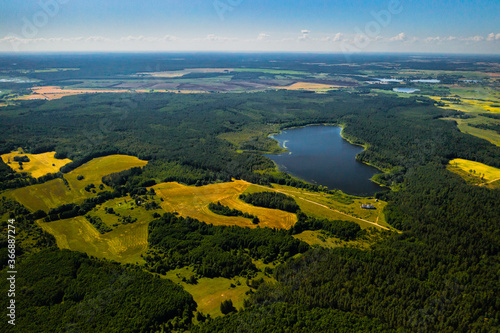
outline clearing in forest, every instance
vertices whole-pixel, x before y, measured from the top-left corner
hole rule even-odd
[[[95,196],[97,192],[109,190],[112,189],[102,184],[102,177],[107,175],[129,169],[133,167],[144,167],[148,162],[141,160],[136,157],[124,155],[111,155],[103,157],[96,158],[86,163],[72,171],[63,175],[64,179],[59,178],[40,184],[25,187],[9,191],[5,193],[6,196],[16,200],[32,211],[41,210],[48,212],[49,209],[58,207],[63,204],[77,203],[87,198]],[[84,176],[79,181],[79,176]],[[93,185],[91,189],[88,188]]]
[[[184,186],[177,183],[167,183],[159,184],[153,187],[157,195],[161,197],[163,201],[161,205],[163,209],[169,212],[176,212],[185,217],[190,217],[206,223],[217,225],[233,225],[253,228],[257,227],[250,219],[242,217],[231,217],[216,214],[209,210],[208,204],[220,202],[223,205],[245,212],[258,217],[260,221],[259,226],[263,227],[288,229],[296,223],[297,219],[296,214],[274,209],[253,206],[244,202],[237,197],[252,184],[241,180],[236,180],[232,182],[208,185],[199,187],[191,186]]]
[[[1,155],[2,160],[16,172],[25,172],[30,173],[32,177],[37,178],[41,177],[47,174],[59,172],[60,168],[68,163],[73,162],[69,159],[56,159],[55,156],[56,152],[49,152],[38,154],[31,154],[23,153],[21,149],[10,153]],[[22,162],[22,170],[20,164],[13,159],[17,157],[19,158],[25,156],[29,159],[29,162]]]
[[[453,172],[458,174],[468,182],[477,185],[484,185],[490,187],[500,187],[500,169],[486,165],[482,163],[477,162],[463,159],[454,159],[449,162],[448,169]]]
[[[91,256],[113,260],[123,263],[143,263],[141,256],[147,249],[148,225],[150,221],[138,221],[132,224],[120,225],[113,230],[104,234],[100,234],[87,220],[83,215],[78,217],[50,222],[38,222],[43,230],[53,235],[59,248],[82,252],[86,253]]]

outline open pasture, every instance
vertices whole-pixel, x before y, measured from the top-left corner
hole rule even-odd
[[[463,159],[454,159],[449,162],[449,167],[453,168],[457,168],[461,170],[467,174],[471,177],[476,178],[484,184],[498,183],[498,180],[500,180],[500,169],[486,165],[482,163],[477,162]],[[459,174],[463,177],[465,175]]]
[[[11,167],[14,171],[19,172],[25,172],[30,173],[32,177],[37,178],[41,177],[47,174],[59,172],[60,168],[68,163],[73,162],[69,159],[57,159],[54,157],[56,152],[49,152],[38,154],[26,154],[21,151],[15,151],[10,153],[1,155],[3,161]],[[14,161],[15,156],[27,156],[30,161],[28,162],[23,162],[21,171],[19,163]]]
[[[214,184],[200,187],[189,186],[185,186],[175,183],[165,183],[157,185],[153,187],[157,195],[164,199],[161,205],[163,209],[169,212],[178,212],[181,216],[194,218],[204,222],[216,225],[237,225],[237,226],[254,228],[256,227],[249,218],[238,217],[231,217],[219,215],[210,211],[208,207],[209,203],[218,202],[231,208],[246,212],[259,218],[260,222],[259,227],[282,228],[288,229],[296,223],[297,219],[295,214],[273,209],[258,207],[248,204],[238,199],[238,196],[246,190],[251,184],[241,180],[237,180],[229,183]]]
[[[133,167],[142,167],[148,163],[141,160],[136,157],[123,155],[111,155],[94,159],[70,172],[64,175],[67,186],[61,178],[54,179],[45,183],[25,187],[6,192],[5,195],[18,201],[32,211],[41,210],[47,211],[52,208],[55,208],[63,204],[76,203],[96,195],[85,190],[86,185],[94,184],[96,192],[99,191],[99,187],[102,183],[102,177],[109,174],[129,169]],[[105,190],[112,190],[108,187],[103,185]],[[78,176],[83,176],[83,180],[78,180]]]
[[[147,248],[148,226],[148,221],[137,221],[136,223],[118,226],[113,230],[105,234],[101,234],[82,216],[79,217],[51,222],[38,222],[42,229],[51,234],[55,237],[58,247],[62,249],[67,249],[86,253],[91,256],[113,260],[123,263],[142,263],[141,254],[145,252]]]

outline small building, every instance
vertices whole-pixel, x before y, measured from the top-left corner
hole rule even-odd
[[[370,204],[362,204],[361,207],[363,209],[376,209],[374,205]]]

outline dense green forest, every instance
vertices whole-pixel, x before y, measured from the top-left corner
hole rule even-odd
[[[257,270],[251,259],[262,259],[266,264],[275,260],[283,261],[297,254],[306,252],[309,248],[307,244],[294,238],[285,230],[274,230],[267,228],[259,228],[253,229],[238,227],[214,226],[189,218],[178,217],[170,213],[165,213],[163,217],[150,223],[149,228],[149,243],[152,247],[149,254],[145,258],[149,270],[163,274],[167,271],[178,267],[193,266],[196,274],[207,277],[224,277],[245,276],[252,277]]]
[[[274,192],[258,192],[256,193],[242,194],[238,197],[245,202],[256,206],[282,210],[285,211],[295,213],[300,209],[294,199],[282,193]]]
[[[398,190],[379,194],[379,198],[389,202],[384,212],[389,223],[401,231],[365,250],[350,248],[314,249],[291,235],[304,230],[323,230],[346,240],[362,236],[360,228],[347,222],[325,221],[302,216],[291,231],[214,226],[168,213],[149,224],[149,252],[145,258],[147,271],[162,274],[177,267],[192,266],[197,276],[214,277],[252,276],[257,270],[251,259],[287,262],[273,270],[277,283],[262,284],[246,303],[245,310],[205,322],[192,331],[301,332],[322,331],[331,326],[339,332],[367,331],[434,332],[496,332],[500,326],[500,228],[500,191],[470,185],[444,168],[452,158],[462,158],[500,167],[500,149],[486,141],[460,132],[454,123],[440,120],[460,113],[436,108],[430,99],[419,97],[399,98],[354,92],[336,91],[325,94],[280,91],[262,93],[182,95],[178,94],[84,95],[47,102],[22,102],[19,106],[6,106],[0,114],[0,151],[4,153],[20,146],[33,153],[56,150],[59,157],[69,157],[75,161],[62,172],[70,170],[94,157],[115,153],[128,154],[151,160],[142,172],[114,175],[105,179],[119,194],[145,191],[145,187],[158,182],[175,180],[188,184],[199,185],[238,178],[261,184],[277,183],[319,189],[275,171],[273,163],[262,155],[268,147],[267,135],[282,128],[319,123],[344,125],[344,134],[350,141],[368,147],[356,158],[386,171],[378,180]],[[150,331],[171,320],[171,325],[189,325],[195,304],[188,294],[173,284],[134,267],[125,267],[65,251],[49,250],[34,255],[32,249],[20,248],[20,292],[19,323],[34,332],[45,323],[62,331],[72,324],[82,330],[110,331],[109,327],[126,332]],[[34,213],[12,202],[4,201],[2,213],[6,216],[10,213],[20,219],[21,227],[34,233]],[[16,173],[0,162],[2,190],[41,181]],[[78,206],[68,206],[52,214],[60,218],[63,212],[85,213],[84,204],[91,210],[97,203],[90,201]],[[38,248],[53,244],[53,239],[40,233],[30,247]],[[256,133],[253,139],[238,135],[246,131]],[[231,142],[222,138],[229,134],[235,135]],[[159,292],[170,296],[157,298]]]
[[[90,259],[84,254],[62,250],[45,250],[26,258],[18,267],[19,274],[16,283],[17,316],[16,327],[20,327],[19,332],[102,332],[112,330],[122,332],[147,332],[175,326],[186,326],[191,323],[196,304],[191,296],[180,287],[165,279],[161,279],[136,268],[127,268],[115,263]],[[4,278],[1,283],[2,290],[6,290],[7,282]]]

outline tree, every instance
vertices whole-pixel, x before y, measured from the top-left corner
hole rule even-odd
[[[222,302],[220,308],[221,312],[225,315],[230,313],[233,312],[237,312],[236,308],[235,308],[231,299],[230,299]]]

